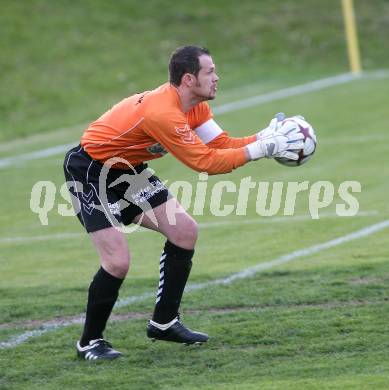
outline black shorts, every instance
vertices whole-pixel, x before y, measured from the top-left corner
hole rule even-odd
[[[136,216],[162,204],[172,197],[162,182],[147,169],[147,165],[143,164],[133,167],[129,165],[127,169],[114,169],[91,158],[80,145],[67,152],[64,162],[64,172],[68,187],[71,194],[73,205],[79,219],[87,232],[92,232],[113,226],[118,227],[131,224]]]

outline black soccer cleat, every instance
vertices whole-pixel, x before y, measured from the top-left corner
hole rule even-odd
[[[113,360],[123,355],[120,352],[113,349],[111,344],[103,339],[97,339],[95,340],[91,340],[87,346],[81,348],[80,341],[77,342],[77,356],[85,360]]]
[[[147,336],[153,341],[159,340],[175,342],[182,343],[186,345],[197,344],[199,345],[208,341],[209,337],[207,334],[199,332],[195,332],[185,327],[181,322],[177,320],[177,321],[166,330],[162,330],[155,326],[149,322],[147,328]]]

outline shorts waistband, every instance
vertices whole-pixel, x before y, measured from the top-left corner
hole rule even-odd
[[[148,168],[148,164],[144,163],[134,166],[131,165],[133,169],[129,169],[111,168],[111,169],[119,171],[126,171],[126,173],[133,174],[134,174],[133,170],[138,174],[142,172],[144,170]],[[79,149],[79,153],[84,155],[85,156],[89,159],[94,161],[102,166],[104,165],[104,163],[98,160],[94,160],[84,149],[80,144],[77,148]]]

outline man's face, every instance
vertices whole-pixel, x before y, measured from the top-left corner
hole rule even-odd
[[[209,100],[213,100],[216,96],[217,88],[217,82],[219,78],[216,73],[214,64],[211,56],[207,55],[201,55],[199,58],[200,70],[197,76],[197,82],[193,87],[193,91],[201,101]]]

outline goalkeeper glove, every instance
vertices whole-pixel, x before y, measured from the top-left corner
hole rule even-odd
[[[270,122],[274,130],[271,131],[270,126],[266,129],[262,130],[266,133],[262,133],[260,138],[256,141],[246,146],[246,149],[251,160],[256,160],[264,157],[268,158],[279,157],[285,157],[294,160],[298,160],[298,151],[304,147],[304,136],[299,130],[293,122],[288,122],[283,125],[279,126],[277,118],[275,118]],[[280,127],[277,130],[274,126]]]
[[[281,122],[284,118],[285,120],[285,114],[281,112],[277,113],[266,128],[260,131],[256,134],[257,140],[262,139],[263,139],[270,136],[282,126]]]
[[[260,131],[256,134],[257,140],[266,138],[267,137],[272,135],[274,131],[276,131],[280,129],[282,125],[282,121],[287,118],[283,112],[278,112],[274,117],[266,128]],[[304,120],[306,119],[301,115],[296,115],[291,118],[296,118]]]

